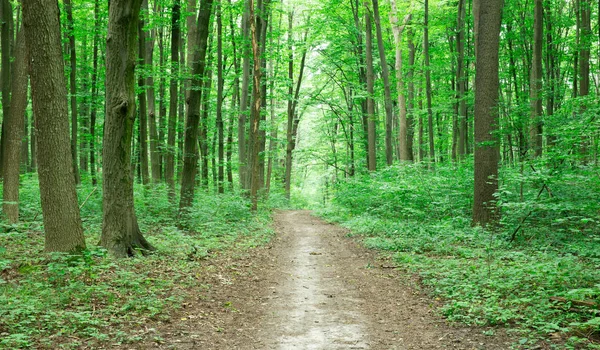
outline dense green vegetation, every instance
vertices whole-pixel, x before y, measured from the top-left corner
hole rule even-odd
[[[185,231],[176,226],[177,208],[168,202],[166,185],[153,188],[136,187],[136,206],[141,227],[157,250],[151,254],[130,259],[113,259],[104,248],[93,245],[87,250],[73,255],[59,253],[43,254],[43,229],[39,206],[39,191],[35,175],[23,178],[21,200],[28,205],[23,207],[21,224],[4,225],[0,235],[0,348],[73,348],[108,342],[114,344],[135,342],[141,336],[134,330],[150,321],[168,321],[172,313],[181,306],[182,301],[212,286],[197,283],[205,272],[205,259],[224,254],[244,254],[247,249],[267,242],[274,233],[270,227],[270,205],[254,215],[249,212],[249,201],[233,194],[216,197],[210,194],[200,194],[194,203],[194,214],[187,218]],[[88,242],[98,242],[101,230],[101,192],[88,184],[79,188],[85,232]]]
[[[366,246],[381,250],[393,258],[398,267],[418,274],[429,292],[443,300],[442,314],[450,320],[485,326],[505,326],[516,331],[521,345],[534,344],[544,338],[567,339],[570,346],[581,345],[598,348],[593,342],[598,340],[599,326],[598,301],[600,297],[600,246],[598,214],[600,205],[594,193],[598,193],[600,185],[594,175],[596,167],[572,167],[557,174],[520,173],[518,168],[504,168],[501,174],[501,189],[499,196],[504,219],[497,228],[471,227],[470,213],[472,185],[472,164],[437,166],[434,173],[418,164],[389,167],[375,174],[368,174],[339,182],[332,191],[331,204],[318,211],[321,216],[350,228],[353,234],[360,235]],[[553,195],[536,197],[542,182],[547,183]],[[597,306],[581,305],[577,301],[590,301]],[[524,185],[523,200],[519,198],[519,187]],[[511,238],[517,227],[521,227],[512,243]]]

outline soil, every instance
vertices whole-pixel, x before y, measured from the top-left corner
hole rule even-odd
[[[484,329],[451,325],[436,313],[438,303],[421,290],[415,277],[370,250],[364,248],[355,239],[349,238],[345,229],[323,222],[308,211],[282,211],[275,214],[276,236],[268,246],[255,249],[240,256],[222,256],[208,260],[199,280],[198,293],[184,303],[184,308],[167,323],[148,325],[138,331],[143,340],[140,344],[122,347],[129,349],[392,349],[509,349],[512,341],[502,330],[495,330],[495,336],[483,335]]]

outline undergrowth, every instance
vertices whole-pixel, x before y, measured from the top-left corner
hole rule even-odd
[[[546,174],[534,170],[540,166],[532,166],[524,169],[504,167],[501,174],[499,200],[503,218],[500,227],[491,231],[471,227],[472,194],[473,186],[472,164],[457,165],[437,165],[434,172],[419,165],[394,166],[372,174],[363,175],[337,183],[331,204],[319,211],[320,215],[331,221],[340,222],[355,234],[362,235],[365,246],[389,252],[400,266],[418,274],[431,293],[444,301],[441,312],[448,320],[483,326],[502,326],[518,334],[515,347],[528,348],[540,342],[554,343],[557,348],[599,348],[600,322],[600,243],[599,203],[600,184],[595,167],[579,167]],[[545,183],[549,190],[538,197],[539,190]]]
[[[75,348],[84,345],[107,343],[112,344],[132,343],[140,339],[140,335],[129,331],[152,320],[168,320],[171,314],[194,288],[207,288],[199,285],[198,276],[204,258],[227,249],[232,254],[240,253],[249,248],[266,243],[273,234],[269,227],[270,211],[266,206],[255,215],[249,211],[249,202],[237,194],[213,195],[198,190],[193,209],[185,220],[185,230],[177,229],[177,205],[169,202],[166,188],[135,186],[136,211],[141,230],[158,251],[146,256],[139,255],[130,259],[114,259],[97,244],[101,230],[101,186],[95,189],[89,185],[83,185],[78,189],[88,250],[76,255],[43,253],[43,229],[36,176],[23,176],[21,191],[21,223],[13,226],[4,225],[0,237],[0,348]]]

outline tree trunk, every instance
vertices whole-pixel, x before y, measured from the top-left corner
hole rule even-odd
[[[250,15],[250,1],[247,1],[245,10],[242,19],[242,34],[244,42],[242,57],[243,57],[242,68],[242,86],[240,104],[240,113],[238,121],[238,145],[239,167],[239,173],[241,188],[247,190],[250,188],[248,178],[247,180],[248,164],[248,142],[246,139],[246,129],[248,109],[248,101],[250,78],[250,46],[248,42],[250,41],[249,27]],[[231,40],[234,40],[233,35]]]
[[[366,40],[366,70],[367,92],[367,118],[368,140],[368,171],[376,171],[376,123],[374,95],[374,74],[373,67],[372,44],[372,35],[371,14],[368,6],[368,2],[365,1],[364,5],[365,7],[365,18]]]
[[[219,2],[219,6],[217,10],[217,97],[216,124],[218,136],[218,170],[217,185],[218,193],[224,193],[224,155],[224,130],[222,110],[223,104],[223,93],[224,85],[223,68],[224,64],[223,59],[222,36],[222,10],[220,0]]]
[[[95,149],[96,143],[96,137],[95,132],[96,122],[98,103],[97,99],[98,91],[97,83],[98,71],[98,48],[100,24],[99,11],[99,0],[94,0],[94,28],[93,51],[93,67],[91,85],[92,89],[91,94],[90,130],[90,172],[92,180],[92,185],[97,186],[96,167],[96,153]],[[32,155],[33,157],[33,150]]]
[[[288,48],[290,51],[289,55],[288,76],[290,83],[289,91],[291,100],[288,100],[288,113],[287,136],[286,156],[285,165],[285,195],[289,200],[291,192],[291,175],[293,156],[293,151],[295,150],[297,133],[300,117],[297,112],[297,106],[302,82],[306,59],[307,48],[305,46],[301,59],[298,79],[296,83],[296,87],[294,92],[293,75],[293,45],[292,32],[293,18],[290,14],[289,23],[289,39]],[[304,36],[304,43],[307,45],[308,29]]]
[[[141,73],[138,77],[138,88],[141,90],[138,94],[139,106],[139,137],[140,159],[140,169],[142,182],[145,186],[149,183],[150,179],[148,164],[148,146],[147,141],[148,137],[147,124],[147,95],[144,89],[144,79]],[[143,30],[144,22],[141,18],[138,27],[138,33],[139,37],[138,44],[138,55],[140,64],[145,65],[145,35]]]
[[[408,82],[407,95],[408,99],[407,118],[407,144],[409,160],[414,161],[414,131],[415,109],[415,98],[414,75],[415,52],[414,37],[414,32],[411,27],[409,20],[407,34],[409,54],[408,71],[407,78]]]
[[[208,119],[210,111],[210,96],[212,85],[212,52],[211,48],[212,44],[210,41],[207,54],[210,56],[207,60],[207,65],[206,78],[203,85],[202,105],[201,109],[202,113],[200,124],[199,136],[199,141],[201,161],[201,184],[204,189],[208,189],[209,183],[209,165],[208,132]]]
[[[253,70],[253,89],[250,128],[250,144],[252,145],[248,157],[252,161],[249,163],[251,170],[250,192],[251,204],[251,209],[256,212],[258,205],[258,191],[260,186],[259,171],[259,151],[260,147],[259,140],[260,121],[261,99],[261,65],[259,45],[258,40],[259,40],[256,25],[256,18],[254,8],[254,0],[248,0],[249,8],[249,15],[251,38],[252,50],[254,63]]]
[[[1,72],[0,72],[2,95],[2,108],[3,116],[5,117],[9,116],[10,110],[10,94],[11,84],[10,80],[11,76],[10,67],[11,69],[10,56],[10,45],[11,41],[10,37],[10,27],[9,25],[12,19],[12,7],[9,0],[0,0],[0,12],[1,22],[0,27],[1,31],[0,35],[1,57]],[[0,139],[0,178],[3,178],[3,169],[2,167],[6,144],[5,139],[7,130],[4,122],[2,124]]]
[[[27,58],[24,34],[22,30],[18,34],[12,80],[12,93],[10,113],[3,121],[6,125],[5,144],[5,153],[2,159],[4,172],[3,187],[3,204],[2,208],[5,216],[9,224],[13,224],[17,222],[19,217],[19,182],[20,178],[19,171],[22,149],[22,141],[25,124],[27,100],[28,73]]]
[[[476,16],[479,20],[476,28],[476,65],[475,88],[475,140],[474,144],[475,160],[474,194],[473,211],[473,224],[484,226],[499,219],[499,215],[494,195],[498,188],[499,139],[497,134],[498,124],[499,54],[499,38],[503,0],[489,0],[480,2]]]
[[[143,251],[155,249],[146,240],[139,229],[134,209],[133,184],[133,175],[131,167],[131,150],[135,112],[135,66],[137,58],[137,37],[141,0],[112,0],[109,11],[106,53],[106,108],[103,145],[103,218],[101,244],[117,257],[133,256],[138,248]]]
[[[64,76],[64,64],[61,43],[58,2],[50,0],[29,0],[23,2],[23,16],[26,41],[31,60],[30,67],[33,107],[36,120],[38,160],[38,171],[45,236],[45,251],[73,251],[86,248],[79,210],[70,149],[67,92]]]
[[[389,71],[385,55],[385,49],[382,34],[379,11],[378,0],[372,0],[373,8],[373,14],[376,27],[376,34],[378,46],[380,62],[382,71],[382,76],[384,83],[384,100],[386,116],[385,129],[385,147],[386,161],[388,166],[393,163],[393,144],[392,140],[393,124],[392,102],[391,95],[389,77]]]
[[[428,126],[429,156],[429,162],[435,163],[434,133],[433,124],[432,101],[431,71],[430,66],[429,41],[429,1],[425,0],[424,4],[425,8],[424,26],[423,30],[424,36],[423,49],[426,80],[426,94],[427,104]]]
[[[542,54],[543,32],[543,9],[542,0],[535,0],[534,21],[534,45],[532,65],[530,80],[530,123],[529,132],[530,148],[533,152],[533,157],[538,157],[542,155],[542,105],[543,101],[542,92]]]
[[[80,184],[80,180],[78,164],[78,153],[77,148],[78,144],[77,140],[78,134],[77,94],[76,65],[76,56],[75,41],[71,0],[64,0],[64,3],[67,16],[67,28],[69,44],[70,64],[70,72],[69,76],[70,92],[71,126],[71,153],[73,161],[73,171],[76,185]]]
[[[153,56],[155,37],[155,30],[152,30],[147,33],[145,47],[147,67],[149,71],[146,79],[147,91],[147,102],[150,143],[150,152],[151,174],[153,183],[158,183],[161,181],[162,173],[162,169],[160,161],[160,153],[158,140],[158,136],[155,101],[154,74]],[[144,0],[142,5],[146,13],[148,13],[148,0]]]
[[[397,1],[391,0],[392,10],[390,14],[390,20],[392,24],[394,33],[396,57],[395,65],[396,75],[396,85],[398,97],[399,119],[398,133],[399,159],[402,161],[409,161],[411,157],[409,154],[407,135],[408,128],[407,113],[406,98],[403,74],[402,49],[401,45],[403,32],[406,25],[411,21],[412,15],[408,14],[405,18],[402,26],[400,26],[398,18],[398,12],[396,2]]]
[[[200,107],[202,95],[202,79],[205,74],[205,61],[208,43],[208,32],[212,7],[212,0],[202,0],[198,17],[198,34],[195,45],[194,56],[191,62],[193,69],[193,77],[189,94],[184,141],[183,169],[180,199],[180,214],[182,214],[192,206],[194,195],[195,178],[198,161],[198,154],[197,150],[198,138],[198,130],[200,118]]]
[[[458,159],[463,159],[466,154],[466,141],[467,135],[466,131],[467,127],[467,107],[465,95],[466,93],[466,82],[467,78],[465,72],[465,34],[466,0],[459,0],[459,4],[457,20],[456,51],[457,49],[457,69],[456,80],[458,107],[458,124],[459,130],[457,148],[457,155]]]
[[[168,122],[168,133],[165,170],[165,180],[169,188],[169,196],[171,200],[175,200],[175,174],[176,132],[177,119],[178,97],[178,81],[180,34],[180,0],[175,0],[173,3],[171,29],[171,66],[170,89],[169,111]]]

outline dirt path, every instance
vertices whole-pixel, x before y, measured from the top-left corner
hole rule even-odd
[[[252,256],[218,259],[205,267],[203,283],[209,285],[196,299],[189,301],[174,323],[145,329],[145,343],[137,348],[185,349],[429,349],[510,349],[510,340],[504,335],[484,336],[481,329],[450,326],[436,314],[434,302],[416,288],[414,278],[395,269],[386,268],[389,263],[378,259],[373,251],[366,250],[347,237],[344,229],[324,223],[306,211],[283,211],[276,214],[275,221],[278,234],[270,246],[252,251]]]

